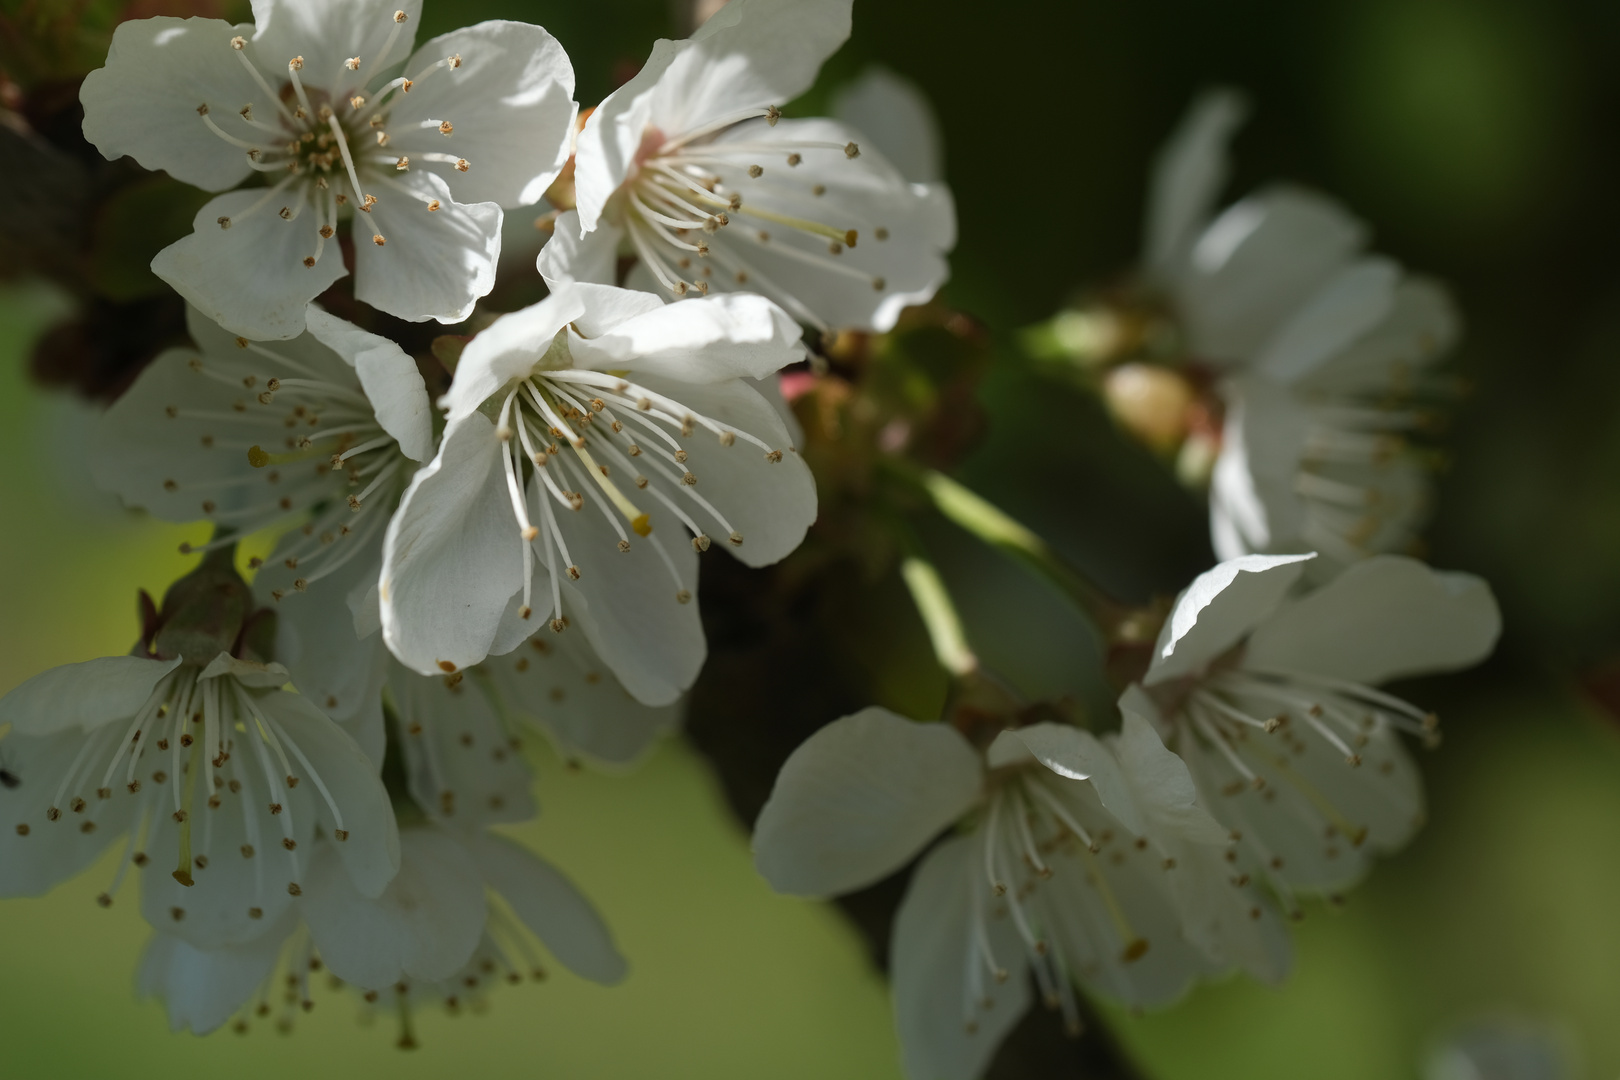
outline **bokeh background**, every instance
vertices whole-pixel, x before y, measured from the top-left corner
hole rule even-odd
[[[1620,295],[1620,6],[1595,0],[1048,1],[857,0],[854,38],[828,65],[805,110],[876,61],[920,83],[939,111],[962,230],[945,299],[991,329],[999,362],[981,389],[989,433],[959,475],[1039,529],[1124,600],[1172,591],[1211,561],[1200,502],[1159,461],[1118,433],[1093,398],[1035,377],[1016,357],[1015,330],[1050,316],[1079,285],[1107,283],[1135,258],[1146,171],[1155,149],[1197,89],[1218,82],[1248,90],[1256,109],[1236,148],[1235,195],[1273,177],[1303,182],[1340,196],[1373,226],[1378,248],[1452,284],[1469,326],[1452,368],[1470,387],[1457,409],[1427,555],[1439,566],[1485,574],[1503,601],[1508,629],[1497,657],[1480,673],[1401,688],[1442,713],[1447,743],[1425,758],[1431,825],[1336,910],[1313,905],[1297,931],[1297,970],[1280,989],[1232,979],[1156,1015],[1109,1017],[1147,1076],[1178,1080],[1416,1077],[1433,1042],[1483,1016],[1541,1025],[1569,1048],[1580,1077],[1614,1077],[1620,1063],[1620,728],[1606,701],[1620,707]],[[130,894],[105,913],[92,902],[113,874],[110,861],[43,899],[0,903],[0,1075],[306,1075],[642,1077],[897,1077],[884,981],[836,909],[775,897],[751,871],[746,835],[703,756],[676,740],[630,778],[571,772],[541,759],[542,819],[519,835],[568,871],[602,907],[633,967],[626,986],[606,991],[559,973],[547,984],[497,992],[488,1015],[420,1018],[420,1051],[396,1052],[389,1021],[357,1029],[353,998],[327,993],[292,1035],[169,1036],[158,1005],[135,1000],[131,974],[145,935]],[[0,297],[0,692],[46,667],[128,649],[138,586],[157,593],[186,566],[174,545],[196,531],[136,519],[84,488],[84,433],[93,409],[28,379],[29,351],[69,302],[41,282],[11,277]],[[634,71],[656,36],[680,32],[686,11],[664,0],[427,0],[419,38],[492,16],[541,22],[569,48],[588,105]],[[0,0],[0,60],[18,80],[41,66],[96,65],[119,6],[99,0]],[[866,657],[872,695],[921,714],[941,689],[878,652]],[[1022,661],[1063,666],[1076,631],[1032,605],[1025,636],[1049,643]],[[1019,595],[1016,582],[968,613],[983,654],[1014,651],[979,609]],[[155,288],[136,264],[97,272],[124,298]],[[184,13],[203,4],[141,0],[135,14]],[[926,657],[911,626],[894,649]]]

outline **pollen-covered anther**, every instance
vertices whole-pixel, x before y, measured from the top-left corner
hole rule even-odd
[[[240,51],[244,50],[248,40],[242,36],[235,36],[230,40],[230,44],[233,50]]]
[[[853,159],[859,156],[860,152],[860,148],[855,142],[851,141],[845,145],[844,150],[846,158]]]
[[[445,60],[449,68],[453,69],[459,69],[463,62],[462,58],[460,54],[453,54]]]
[[[380,234],[374,234],[372,240],[375,245],[380,247],[386,245],[386,240],[384,236]]]
[[[775,126],[782,115],[780,108],[774,104],[766,107],[765,118],[769,126]]]
[[[732,531],[728,537],[728,542],[733,546],[741,546],[743,543],[743,536],[738,532]]]
[[[750,178],[758,178],[762,176],[764,172],[763,167],[754,163],[748,167],[747,172]]]
[[[567,567],[567,574],[571,580],[579,580],[581,576],[579,568],[573,564]]]
[[[452,123],[448,121],[444,121],[439,124],[438,129],[441,135],[446,136],[450,136],[454,130]]]
[[[700,534],[692,537],[691,542],[693,548],[696,552],[701,553],[706,551],[710,548],[711,538],[704,534]]]
[[[287,889],[290,896],[300,896],[302,892],[301,887],[297,882],[289,882]]]
[[[340,842],[346,842],[350,835],[348,830],[340,829],[334,829],[333,835],[336,840]]]
[[[677,602],[684,605],[690,602],[691,598],[691,594],[688,590],[682,589],[676,593],[676,597]]]
[[[395,162],[395,168],[399,171],[405,171],[409,169],[410,162],[409,157],[405,155],[401,155]]]
[[[456,170],[463,173],[467,172],[469,168],[469,162],[463,158],[457,160],[455,163]]]
[[[802,163],[802,157],[799,153],[795,152],[788,155],[786,159],[788,165],[796,167]]]
[[[232,223],[230,216],[221,216],[216,219],[216,222],[222,230],[231,228]]]

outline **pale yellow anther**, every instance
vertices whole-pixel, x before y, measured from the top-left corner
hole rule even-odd
[[[345,66],[348,70],[353,71],[358,70],[362,59],[358,55],[345,60]]]

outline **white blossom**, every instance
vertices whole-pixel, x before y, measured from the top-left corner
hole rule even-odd
[[[395,344],[309,305],[306,334],[268,346],[229,334],[192,309],[187,322],[197,349],[174,349],[159,356],[104,416],[94,441],[92,468],[97,484],[165,520],[184,522],[205,518],[230,532],[198,550],[232,543],[236,537],[275,528],[288,529],[253,584],[261,599],[279,608],[277,653],[302,691],[335,719],[346,720],[364,709],[376,713],[385,666],[376,596],[386,524],[413,472],[433,451],[431,408],[416,363]]]
[[[668,306],[652,295],[604,286],[576,285],[497,321],[466,346],[446,399],[447,426],[436,458],[416,474],[389,529],[381,587],[383,633],[394,654],[418,673],[451,673],[511,650],[543,624],[558,634],[576,623],[594,651],[639,702],[667,705],[694,680],[706,652],[696,608],[697,558],[715,532],[721,545],[752,566],[771,564],[795,548],[815,515],[814,483],[774,408],[743,379],[767,376],[802,355],[797,328],[781,310],[758,296],[719,296]]]
[[[88,75],[82,89],[85,137],[109,158],[124,156],[210,191],[225,191],[197,212],[193,233],[162,251],[152,262],[155,273],[211,318],[235,332],[259,339],[291,338],[302,332],[304,305],[347,273],[333,230],[350,221],[358,299],[406,320],[459,322],[493,285],[503,209],[535,203],[566,161],[574,116],[572,67],[560,46],[542,28],[504,20],[481,23],[436,38],[411,53],[421,0],[344,0],[253,0],[254,23],[235,26],[219,20],[162,17],[124,22],[116,29],[106,66]],[[261,173],[263,186],[237,186]]]
[[[1213,370],[1226,419],[1212,479],[1211,522],[1216,551],[1224,559],[1251,552],[1321,551],[1315,575],[1378,552],[1409,549],[1427,513],[1430,465],[1407,439],[1430,423],[1421,398],[1436,385],[1424,372],[1452,346],[1459,322],[1446,292],[1432,281],[1410,275],[1388,257],[1367,253],[1367,228],[1328,198],[1290,186],[1269,186],[1216,213],[1215,204],[1230,172],[1225,145],[1246,111],[1240,97],[1216,91],[1201,98],[1161,153],[1152,184],[1144,261],[1147,283],[1167,299],[1189,361]]]
[[[1384,555],[1353,565],[1329,583],[1299,598],[1290,595],[1311,556],[1253,556],[1228,560],[1197,578],[1179,598],[1155,645],[1151,668],[1120,700],[1125,715],[1151,719],[1186,763],[1210,812],[1237,834],[1240,858],[1292,908],[1294,891],[1335,892],[1361,877],[1374,855],[1394,851],[1406,843],[1424,819],[1418,771],[1401,744],[1401,732],[1432,741],[1438,735],[1434,716],[1376,687],[1394,678],[1466,668],[1490,654],[1500,631],[1500,614],[1487,584],[1472,575],[1434,571],[1407,557]]]
[[[575,158],[577,210],[559,216],[554,237],[541,253],[538,267],[551,285],[569,281],[613,283],[616,257],[622,251],[637,259],[628,284],[670,298],[720,291],[751,291],[767,295],[807,325],[889,330],[904,307],[929,300],[948,274],[944,256],[955,243],[954,205],[943,183],[912,183],[844,123],[825,119],[782,119],[780,107],[809,88],[821,64],[849,35],[851,0],[733,0],[684,41],[659,40],[639,73],[600,104],[579,133]]]
[[[354,738],[298,694],[286,690],[286,669],[221,655],[201,660],[110,657],[52,669],[22,684],[0,701],[7,769],[19,783],[0,789],[0,895],[38,895],[85,868],[110,843],[128,834],[116,879],[100,900],[109,905],[130,867],[151,867],[141,887],[142,911],[153,924],[196,947],[244,944],[257,938],[301,895],[308,880],[315,837],[323,836],[351,889],[372,897],[384,892],[399,866],[399,842],[393,815],[375,767]]]
[[[976,1077],[1029,1002],[1030,976],[1049,1007],[1061,1010],[1072,1028],[1079,1023],[1072,982],[1134,1006],[1162,1004],[1178,996],[1192,979],[1239,963],[1262,977],[1278,979],[1287,965],[1287,941],[1276,913],[1225,862],[1229,836],[1198,804],[1188,771],[1141,718],[1127,717],[1122,734],[1105,742],[1078,728],[1047,722],[1003,731],[981,752],[949,724],[915,724],[876,707],[824,727],[790,756],[755,827],[754,846],[757,868],[779,892],[823,896],[866,886],[902,867],[954,822],[963,827],[924,855],[897,915],[890,959],[896,1018],[907,1074],[919,1080]]]

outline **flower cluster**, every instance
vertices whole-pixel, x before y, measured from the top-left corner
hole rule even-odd
[[[151,267],[186,303],[190,345],[158,354],[100,419],[91,448],[94,480],[134,510],[211,529],[182,548],[201,564],[152,602],[132,653],[50,670],[1,697],[0,894],[40,894],[84,870],[109,843],[124,844],[108,906],[134,868],[151,939],[137,978],[179,1031],[294,1019],[318,970],[401,1019],[400,1045],[414,1045],[413,1009],[458,1006],[544,970],[539,948],[583,977],[611,985],[628,970],[602,917],[562,872],[494,829],[532,819],[536,736],[569,759],[628,766],[677,725],[708,654],[699,576],[771,568],[817,537],[796,565],[854,565],[904,582],[951,685],[943,715],[911,720],[876,705],[823,726],[786,759],[752,835],[758,870],[778,891],[821,898],[864,888],[914,863],[888,960],[905,1069],[916,1080],[977,1077],[1037,995],[1078,1036],[1094,996],[1155,1007],[1226,971],[1282,980],[1302,896],[1340,894],[1422,824],[1422,783],[1404,741],[1439,744],[1437,720],[1386,682],[1473,666],[1493,650],[1501,619],[1485,582],[1409,558],[1426,501],[1424,374],[1457,334],[1445,292],[1365,250],[1364,227],[1323,196],[1275,187],[1214,212],[1242,102],[1226,91],[1203,97],[1160,157],[1140,278],[1109,310],[1060,316],[1053,333],[1110,338],[1108,381],[1150,360],[1200,389],[1217,564],[1170,602],[1131,607],[1106,598],[1032,532],[936,470],[969,437],[959,386],[890,345],[915,327],[971,343],[978,327],[937,303],[957,222],[928,105],[903,79],[876,70],[838,96],[834,119],[785,115],[851,31],[851,0],[732,0],[685,41],[657,41],[642,69],[581,119],[569,57],[541,27],[486,21],[414,46],[417,1],[255,0],[253,25],[161,17],[124,22],[81,92],[87,141],[215,194]],[[1094,621],[1118,703],[1103,716],[1018,690],[975,655],[950,590],[906,518],[921,504],[1025,563]],[[494,310],[504,211],[549,202],[530,307]],[[406,324],[432,321],[452,331],[416,342]],[[818,487],[838,508],[818,527]]]

